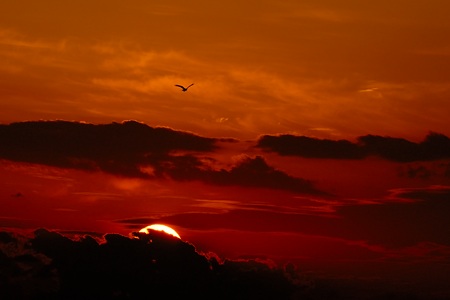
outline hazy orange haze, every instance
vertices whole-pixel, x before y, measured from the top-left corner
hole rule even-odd
[[[187,4],[181,1],[133,1],[125,3],[118,1],[71,1],[62,3],[55,1],[35,2],[31,1],[5,2],[0,5],[1,122],[43,119],[66,119],[99,123],[134,119],[153,125],[171,126],[209,136],[229,136],[252,139],[260,134],[288,132],[325,137],[353,137],[369,133],[399,136],[416,140],[422,138],[429,130],[449,134],[449,124],[447,120],[449,88],[449,25],[447,15],[449,8],[447,1],[379,1],[372,3],[329,1],[312,1],[245,1],[216,4],[205,1],[192,1]],[[186,84],[195,83],[189,93],[181,94],[174,84]]]

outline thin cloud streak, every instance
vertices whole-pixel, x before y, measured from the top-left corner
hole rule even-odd
[[[389,196],[385,199],[380,199],[375,203],[357,203],[337,204],[332,212],[327,213],[301,212],[296,213],[288,210],[272,209],[268,206],[255,206],[251,205],[233,208],[221,213],[193,213],[177,214],[155,218],[142,218],[118,220],[117,222],[128,225],[132,228],[142,228],[144,224],[161,223],[173,224],[184,228],[198,230],[236,230],[256,232],[275,232],[296,233],[333,238],[345,239],[354,242],[363,241],[369,245],[377,245],[387,249],[399,249],[425,243],[430,243],[450,247],[450,235],[447,229],[450,225],[447,216],[450,209],[450,205],[447,200],[450,193],[450,188],[445,186],[420,189],[407,189],[395,191],[395,200]],[[258,220],[266,220],[259,223]]]

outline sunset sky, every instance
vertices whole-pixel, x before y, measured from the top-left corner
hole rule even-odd
[[[293,262],[306,272],[328,278],[358,278],[373,282],[386,281],[436,296],[450,295],[444,284],[450,271],[450,56],[450,2],[445,0],[381,0],[373,2],[349,0],[300,1],[296,0],[194,1],[21,0],[0,2],[0,229],[21,233],[43,227],[63,233],[128,234],[153,223],[167,224],[198,249],[231,259],[260,258],[280,263]],[[191,85],[187,92],[174,85]]]

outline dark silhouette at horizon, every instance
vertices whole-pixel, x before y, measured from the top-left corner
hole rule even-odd
[[[430,294],[410,290],[409,285],[404,289],[389,285],[381,287],[379,283],[355,279],[348,282],[333,278],[316,278],[306,275],[296,265],[289,263],[282,266],[274,266],[258,259],[221,259],[215,254],[198,252],[194,245],[162,232],[152,230],[147,233],[134,232],[129,237],[112,233],[104,234],[102,240],[89,235],[69,237],[55,231],[39,228],[34,231],[34,236],[25,236],[12,232],[0,231],[0,282],[1,300],[20,299],[35,300],[39,299],[62,300],[117,300],[121,299],[142,300],[163,295],[169,299],[195,298],[199,300],[205,299],[292,300],[349,299],[400,299],[433,300],[449,299]]]

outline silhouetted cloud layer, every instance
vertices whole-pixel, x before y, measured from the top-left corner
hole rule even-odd
[[[303,136],[297,136],[288,134],[275,136],[271,135],[264,135],[258,141],[257,146],[267,151],[272,151],[282,155],[287,155],[314,158],[353,159],[360,159],[370,156],[378,156],[390,160],[400,162],[424,161],[450,158],[450,140],[447,136],[436,133],[429,133],[423,142],[415,143],[401,138],[385,137],[374,135],[368,135],[359,137],[356,144],[346,140],[336,140],[320,139]]]
[[[310,181],[291,176],[268,165],[262,156],[245,157],[227,169],[215,167],[216,160],[205,155],[216,149],[219,141],[233,142],[235,140],[207,138],[184,132],[176,131],[166,128],[155,128],[133,121],[100,125],[63,121],[36,121],[34,122],[13,123],[9,125],[0,125],[0,157],[8,160],[44,164],[64,168],[70,168],[91,171],[101,171],[121,176],[143,178],[168,178],[180,181],[189,181],[196,180],[215,185],[274,188],[303,193],[322,193],[315,189]]]
[[[289,263],[281,267],[275,265],[271,262],[258,259],[242,260],[223,260],[213,253],[204,254],[198,253],[193,245],[161,232],[155,231],[146,234],[135,232],[133,237],[127,237],[117,234],[105,234],[102,239],[95,239],[88,235],[69,238],[57,232],[39,228],[31,238],[8,232],[0,232],[0,288],[2,299],[56,299],[84,299],[100,300],[117,299],[213,299],[265,299],[269,300],[282,299],[298,300],[342,299],[445,299],[428,292],[422,292],[418,289],[410,289],[409,285],[401,287],[394,284],[381,281],[354,278],[344,279],[329,277],[315,278],[302,273],[298,266]]]
[[[166,175],[171,178],[182,181],[185,180],[199,180],[208,183],[225,186],[262,187],[272,189],[279,189],[302,193],[325,194],[314,188],[312,182],[304,179],[293,177],[268,165],[262,156],[251,157],[245,157],[241,160],[229,170],[223,169],[216,170],[204,164],[194,156],[183,156],[171,157],[167,156],[166,158],[158,158],[158,161],[153,162],[155,167],[155,173],[161,176]]]
[[[105,242],[101,243],[87,235],[75,241],[56,232],[52,232],[45,229],[37,229],[35,233],[35,237],[21,243],[27,247],[20,253],[15,253],[0,251],[0,287],[3,299],[147,299],[159,298],[172,299],[191,297],[198,299],[287,299],[302,288],[286,275],[283,269],[273,268],[261,262],[255,261],[229,261],[219,262],[214,256],[210,258],[198,253],[192,245],[181,240],[160,232],[152,231],[148,234],[135,233],[135,238],[110,233],[104,236]],[[18,248],[19,242],[15,236],[6,232],[0,232],[0,250]]]
[[[0,151],[1,157],[11,160],[45,164],[61,167],[66,167],[90,170],[102,170],[108,172],[136,176],[145,176],[138,168],[140,163],[146,163],[148,155],[165,154],[177,150],[200,151],[210,151],[214,149],[217,140],[198,136],[184,132],[176,131],[166,128],[153,128],[141,123],[131,121],[101,125],[63,121],[35,121],[31,122],[13,123],[9,125],[0,125],[0,138],[1,142]]]

